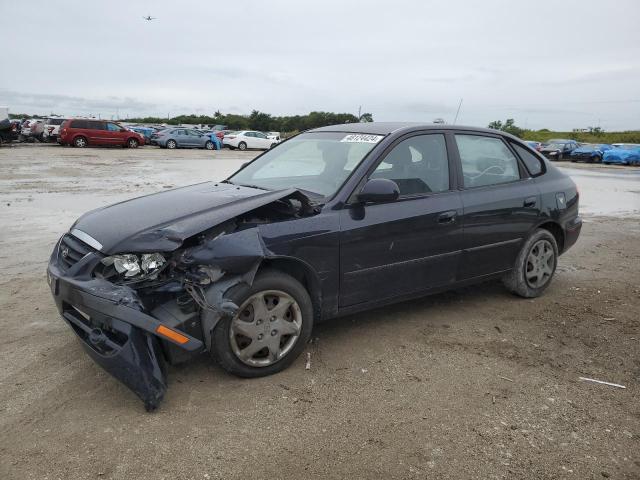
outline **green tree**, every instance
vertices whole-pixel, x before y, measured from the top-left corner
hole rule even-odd
[[[500,130],[518,137],[523,137],[525,130],[515,125],[515,119],[509,118],[503,123],[499,120],[494,121],[489,124],[488,128],[496,130]]]

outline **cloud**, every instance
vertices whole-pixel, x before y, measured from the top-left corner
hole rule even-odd
[[[47,110],[84,113],[105,111],[112,112],[116,110],[134,112],[144,110],[152,110],[157,108],[156,104],[140,101],[130,97],[119,97],[111,95],[104,98],[88,98],[68,95],[18,92],[0,88],[0,104],[12,106],[12,110],[24,112],[37,111],[41,113]]]
[[[365,9],[361,2],[280,0],[204,3],[200,0],[153,0],[141,11],[129,0],[102,2],[65,0],[63,9],[55,2],[3,1],[0,28],[4,38],[17,39],[11,61],[4,63],[0,83],[0,103],[8,105],[12,112],[115,115],[158,115],[213,111],[248,113],[254,108],[277,115],[298,114],[319,110],[356,113],[360,105],[378,120],[432,121],[435,117],[453,118],[460,98],[465,98],[458,122],[483,126],[500,116],[550,128],[572,129],[602,118],[610,128],[638,128],[640,104],[637,100],[640,74],[640,1],[622,0],[607,3],[607,15],[616,22],[602,22],[602,0],[514,2],[502,0],[431,2],[408,0],[368,0]],[[568,18],[580,28],[559,30],[552,18]],[[143,14],[159,18],[153,22],[143,21]]]

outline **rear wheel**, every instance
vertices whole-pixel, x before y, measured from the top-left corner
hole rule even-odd
[[[208,150],[213,150],[214,148],[214,143],[211,141],[207,141],[205,144],[205,148]]]
[[[529,298],[540,296],[550,283],[557,267],[558,248],[554,236],[548,231],[544,229],[538,229],[527,239],[518,255],[513,269],[503,277],[503,282],[509,291],[522,297]]]
[[[244,142],[240,142],[238,145],[238,149],[242,151],[245,151],[247,148],[247,144]]]
[[[177,142],[174,140],[168,140],[166,143],[166,148],[170,149],[174,149],[177,148]]]
[[[268,270],[258,274],[252,285],[238,285],[227,292],[225,296],[241,307],[233,318],[225,318],[219,322],[213,333],[211,354],[226,371],[242,377],[259,377],[276,373],[286,368],[300,355],[310,337],[313,325],[313,309],[311,300],[307,291],[295,278],[278,271]]]
[[[86,147],[88,143],[86,138],[82,136],[79,136],[75,138],[73,142],[73,145],[78,148],[82,148]]]
[[[127,142],[127,147],[130,148],[138,148],[139,144],[139,142],[138,140],[134,138],[130,138]]]

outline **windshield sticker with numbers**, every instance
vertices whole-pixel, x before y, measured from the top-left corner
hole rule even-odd
[[[382,135],[378,135],[356,134],[351,134],[345,136],[340,142],[361,143],[378,143],[383,137]]]

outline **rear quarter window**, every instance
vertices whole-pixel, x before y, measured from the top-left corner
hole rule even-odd
[[[84,129],[88,128],[88,122],[85,120],[72,120],[70,124],[70,128],[73,128]]]
[[[527,149],[517,144],[511,142],[512,147],[516,150],[516,152],[525,165],[532,177],[539,176],[545,172],[545,168],[542,160],[533,153]]]

